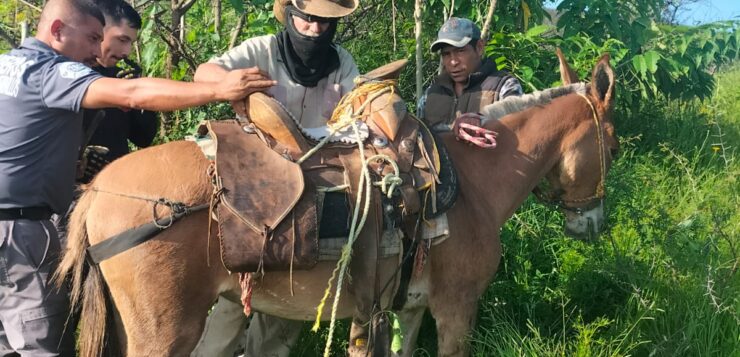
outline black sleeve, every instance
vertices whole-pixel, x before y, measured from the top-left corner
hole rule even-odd
[[[148,147],[155,138],[159,124],[157,113],[145,110],[132,110],[129,112],[130,128],[129,140],[138,147]]]

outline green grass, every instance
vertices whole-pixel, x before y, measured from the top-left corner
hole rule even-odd
[[[527,201],[502,230],[503,258],[497,277],[481,300],[477,327],[470,337],[473,356],[740,356],[740,278],[737,271],[740,264],[740,190],[737,148],[740,143],[740,66],[721,72],[715,95],[707,100],[682,102],[662,100],[643,104],[638,108],[618,108],[615,120],[621,139],[621,153],[607,179],[609,230],[598,242],[586,243],[566,238],[562,232],[562,215],[532,201]],[[436,345],[433,318],[426,316],[417,356],[435,355]],[[323,350],[322,334],[306,333],[294,355],[320,355]],[[337,333],[335,355],[342,355],[347,333],[343,330]]]
[[[721,74],[717,94],[707,101],[645,103],[636,110],[618,110],[615,119],[622,142],[622,154],[609,174],[608,189],[609,232],[599,241],[591,244],[569,240],[561,234],[561,216],[529,201],[506,226],[502,234],[504,257],[499,274],[481,303],[478,327],[471,338],[474,356],[740,356],[740,280],[737,272],[740,219],[738,178],[740,171],[736,150],[740,136],[740,68],[732,68]]]

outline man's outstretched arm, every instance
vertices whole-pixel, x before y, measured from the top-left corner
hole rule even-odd
[[[195,82],[217,82],[224,78],[229,71],[217,64],[213,63],[203,63],[197,68],[193,78]]]
[[[82,107],[89,109],[119,107],[157,111],[169,111],[201,105],[216,101],[234,101],[244,98],[253,92],[265,90],[277,83],[263,74],[258,69],[249,69],[229,71],[218,82],[200,83],[193,83],[154,78],[148,78],[130,79],[100,78],[90,84],[82,101]]]

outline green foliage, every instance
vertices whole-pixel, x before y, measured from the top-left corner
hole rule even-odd
[[[543,24],[523,33],[494,32],[487,48],[487,53],[496,60],[500,68],[508,70],[518,76],[528,90],[540,90],[557,84],[557,62],[552,53],[555,47],[561,47],[584,81],[590,79],[587,72],[600,55],[607,52],[611,54],[611,64],[616,67],[621,96],[629,105],[641,100],[654,99],[661,95],[679,99],[704,98],[710,96],[714,88],[714,79],[711,74],[717,68],[738,58],[739,22],[716,23],[690,28],[664,25],[660,26],[651,21],[649,26],[645,26],[638,41],[632,37],[621,38],[599,32],[605,27],[565,27],[564,34],[577,29],[596,33],[587,32],[561,36]],[[565,14],[559,21],[564,21]]]
[[[654,27],[654,20],[658,18],[665,0],[625,0],[617,2],[606,0],[564,0],[556,7],[562,14],[558,22],[558,29],[563,30],[563,37],[569,37],[584,33],[598,39],[616,38],[623,42],[631,51],[637,51],[646,40]]]
[[[498,32],[492,33],[490,41],[486,49],[487,55],[496,61],[500,69],[506,70],[514,74],[519,78],[526,90],[533,91],[549,88],[560,84],[560,76],[557,59],[554,55],[554,49],[558,47],[562,48],[571,64],[582,80],[590,80],[590,72],[596,60],[604,53],[612,53],[612,63],[618,63],[623,59],[627,52],[622,43],[614,39],[607,40],[599,45],[585,35],[569,37],[564,39],[553,35],[552,28],[545,25],[539,25],[523,33],[510,33]]]

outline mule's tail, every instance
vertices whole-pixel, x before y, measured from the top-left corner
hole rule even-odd
[[[54,283],[58,286],[70,283],[70,310],[73,314],[81,308],[79,335],[79,357],[97,357],[102,355],[105,343],[107,312],[105,284],[98,265],[88,263],[86,259],[86,251],[89,245],[86,223],[88,211],[95,197],[95,192],[87,190],[82,194],[75,207],[69,220],[67,241],[61,261],[53,278]],[[68,277],[71,281],[67,281]]]

